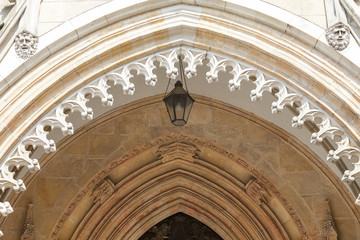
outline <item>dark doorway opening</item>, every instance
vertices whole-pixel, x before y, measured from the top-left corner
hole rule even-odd
[[[193,218],[183,213],[177,213],[163,220],[148,230],[139,240],[193,240],[223,240],[215,232],[204,224]]]

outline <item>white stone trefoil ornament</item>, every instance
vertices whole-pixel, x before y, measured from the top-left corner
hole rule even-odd
[[[38,39],[38,37],[26,31],[23,31],[17,35],[15,39],[15,51],[18,57],[19,57],[25,60],[34,55],[37,49]]]
[[[9,214],[13,212],[13,208],[11,207],[10,203],[6,201],[7,202],[0,202],[0,214],[4,217],[8,216]]]
[[[338,22],[327,29],[326,34],[326,38],[330,46],[334,48],[336,50],[341,51],[345,49],[349,44],[350,40],[350,27],[341,22]]]

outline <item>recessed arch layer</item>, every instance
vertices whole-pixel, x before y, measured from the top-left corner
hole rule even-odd
[[[83,204],[84,199],[94,199],[95,203],[78,225],[71,239],[137,239],[152,226],[165,218],[178,212],[183,212],[197,219],[213,229],[224,239],[296,239],[307,236],[299,219],[283,197],[269,181],[263,182],[266,178],[254,170],[244,161],[227,158],[215,145],[190,136],[173,134],[154,140],[151,144],[134,151],[139,154],[118,163],[110,163],[106,170],[108,176],[104,179],[95,183],[95,188],[86,195],[82,191],[83,199],[69,205],[79,205],[71,210],[76,213],[76,208]],[[222,170],[216,163],[220,157],[225,157],[230,165],[236,166],[244,169],[238,169],[235,174]],[[52,236],[55,240],[61,231],[69,227],[67,219],[72,219],[71,224],[75,224],[74,219],[71,214],[59,223],[64,229],[58,228]],[[281,220],[291,218],[286,223]],[[249,178],[247,183],[241,182]],[[138,167],[129,167],[134,164]]]

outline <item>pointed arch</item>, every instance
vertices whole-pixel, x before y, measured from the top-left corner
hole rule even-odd
[[[38,54],[24,62],[12,58],[11,53],[7,59],[15,65],[1,73],[2,81],[7,84],[1,89],[0,114],[2,146],[0,152],[2,170],[1,183],[3,189],[24,190],[24,185],[21,179],[13,176],[23,176],[27,170],[36,171],[41,167],[36,159],[31,158],[32,153],[26,146],[37,145],[50,152],[56,150],[56,143],[47,138],[47,131],[37,123],[42,120],[57,106],[73,94],[80,98],[72,106],[80,111],[84,119],[89,119],[94,115],[87,105],[86,94],[77,95],[87,84],[119,67],[129,66],[132,62],[158,52],[180,46],[186,46],[214,53],[241,61],[277,79],[318,105],[320,110],[315,112],[333,118],[341,126],[335,128],[325,120],[319,126],[319,134],[313,136],[312,140],[317,143],[325,136],[331,139],[342,128],[345,137],[339,141],[336,149],[329,148],[329,159],[336,162],[335,173],[344,180],[346,186],[352,191],[356,199],[359,191],[356,178],[360,170],[358,164],[353,167],[350,161],[336,161],[359,155],[358,147],[359,129],[357,122],[359,113],[358,79],[360,72],[356,58],[356,51],[350,46],[345,52],[339,53],[327,46],[323,30],[296,16],[263,2],[260,9],[258,0],[248,4],[236,4],[220,0],[210,4],[205,2],[197,4],[191,1],[140,1],[127,6],[118,6],[110,3],[88,12],[64,24],[42,38]],[[137,73],[146,75],[145,83],[151,85],[157,83],[152,71],[147,73],[146,62],[112,77],[129,80],[133,75],[130,70],[135,69]],[[64,111],[57,111],[57,119],[46,119],[52,127],[61,127],[64,134],[73,134],[74,126],[65,121],[66,117]],[[95,96],[107,96],[100,100],[106,105],[112,105],[114,98],[103,93],[108,90],[106,84],[100,87],[89,90],[85,93]],[[315,119],[318,115],[313,113],[311,106],[304,105],[302,120]],[[126,93],[133,93],[134,86],[129,82],[118,80]],[[9,203],[3,202],[1,206],[3,216],[7,216],[12,210]],[[209,72],[208,81],[216,81],[218,77],[215,72]],[[142,98],[146,95],[137,95],[131,100],[127,99],[121,104]],[[18,151],[22,158],[11,158],[14,151]],[[19,143],[26,138],[27,143],[18,149]],[[159,94],[162,88],[156,88],[151,94]],[[236,88],[239,84],[233,81],[231,87]],[[21,168],[20,172],[14,173],[14,168]],[[7,199],[9,192],[5,192],[3,199]],[[222,65],[219,70],[226,70],[226,65]],[[294,125],[298,125],[299,119],[295,119]],[[269,86],[261,86],[269,91]],[[27,138],[27,134],[37,137]]]
[[[162,220],[178,212],[182,212],[202,222],[213,230],[224,239],[296,239],[307,236],[296,214],[288,212],[291,208],[279,193],[270,188],[271,183],[255,177],[251,166],[239,159],[225,157],[233,153],[222,154],[223,150],[212,144],[191,136],[172,134],[154,140],[146,146],[133,151],[138,153],[117,164],[109,163],[107,170],[107,178],[97,183],[90,198],[94,198],[95,204],[82,219],[71,237],[73,239],[138,239],[151,227]],[[235,174],[224,170],[218,166],[220,158],[225,158],[226,163],[238,169]],[[112,189],[109,194],[105,194],[105,188]],[[70,226],[65,223],[63,231]],[[73,222],[72,214],[67,219]],[[288,220],[284,225],[283,218]],[[97,198],[107,195],[101,200]]]

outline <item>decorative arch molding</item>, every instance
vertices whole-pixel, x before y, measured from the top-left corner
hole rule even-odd
[[[218,80],[219,71],[225,71],[229,65],[233,69],[229,72],[234,76],[229,82],[230,92],[239,89],[242,81],[252,81],[256,87],[250,93],[251,100],[255,101],[260,100],[264,92],[268,91],[273,92],[276,99],[271,105],[272,113],[282,112],[285,106],[295,107],[298,111],[298,115],[293,117],[292,122],[293,127],[302,127],[306,121],[310,121],[317,126],[319,130],[311,135],[311,142],[319,144],[326,138],[333,140],[337,136],[342,139],[336,143],[335,149],[329,151],[326,161],[337,162],[341,157],[346,156],[350,158],[359,154],[360,150],[351,144],[350,138],[346,134],[332,119],[329,115],[319,109],[306,98],[290,88],[280,81],[272,78],[253,68],[249,67],[238,61],[215,53],[183,46],[163,51],[148,57],[143,58],[120,67],[84,86],[67,98],[39,121],[26,135],[1,166],[1,177],[0,182],[2,190],[9,189],[22,192],[26,189],[22,180],[14,177],[16,173],[13,169],[35,171],[41,169],[38,160],[31,157],[32,151],[27,150],[30,145],[32,150],[41,147],[47,152],[57,151],[54,140],[47,138],[49,131],[59,127],[64,135],[74,134],[73,124],[66,121],[67,113],[75,111],[79,111],[83,119],[91,119],[94,111],[86,105],[89,100],[86,95],[99,97],[104,105],[111,106],[114,100],[112,95],[106,91],[110,88],[109,81],[117,85],[121,85],[125,94],[133,94],[135,87],[130,81],[131,75],[129,71],[133,70],[145,76],[145,83],[154,86],[157,79],[153,72],[155,68],[154,61],[159,62],[160,66],[165,67],[167,75],[171,78],[176,78],[177,72],[175,65],[178,54],[184,55],[184,60],[188,65],[185,70],[187,76],[190,77],[196,74],[196,67],[201,64],[205,58],[209,59],[210,71],[206,74],[209,84]],[[359,171],[356,164],[355,168],[345,171],[343,179],[348,182],[354,181]],[[1,213],[6,216],[13,211],[8,202],[1,203],[3,211]],[[319,123],[314,122],[316,118],[322,119]],[[298,108],[295,103],[299,104]]]
[[[131,27],[138,26],[150,19],[148,16],[140,21],[107,33],[100,36],[96,31],[135,14],[144,14],[139,10],[130,11],[128,15],[118,16],[123,10],[113,10],[113,14],[84,24],[79,20],[76,28],[67,28],[63,25],[62,39],[52,39],[51,34],[56,35],[56,31],[52,32],[39,48],[39,52],[28,61],[24,62],[2,79],[8,82],[10,87],[4,90],[1,100],[5,107],[0,112],[3,122],[4,148],[0,150],[2,158],[0,184],[2,189],[25,190],[21,177],[25,171],[37,171],[40,167],[38,161],[32,157],[26,146],[38,146],[49,152],[56,150],[55,142],[47,138],[49,129],[60,128],[64,134],[72,134],[74,130],[73,124],[66,120],[67,114],[63,110],[79,111],[84,119],[93,118],[93,112],[87,105],[87,95],[100,97],[104,105],[111,105],[114,99],[107,91],[109,87],[108,81],[122,85],[125,94],[132,94],[136,86],[130,81],[132,69],[145,76],[145,82],[151,86],[158,80],[152,71],[155,67],[154,62],[158,61],[172,78],[176,77],[175,62],[170,55],[173,50],[173,57],[180,51],[178,46],[182,45],[182,54],[188,54],[186,62],[191,66],[187,70],[188,76],[196,75],[196,66],[199,66],[204,58],[208,58],[210,70],[207,76],[208,83],[216,81],[219,72],[225,70],[227,66],[232,67],[233,79],[228,83],[231,90],[238,89],[243,81],[250,81],[256,84],[256,88],[251,91],[251,100],[259,100],[264,92],[272,91],[277,99],[271,106],[273,112],[279,112],[286,106],[293,106],[296,101],[301,103],[292,124],[300,128],[306,121],[313,122],[318,128],[311,136],[312,143],[320,143],[325,139],[340,139],[328,153],[327,161],[341,162],[341,157],[358,157],[359,151],[357,146],[358,130],[325,101],[299,83],[303,80],[313,81],[322,86],[329,86],[329,91],[333,93],[337,91],[335,98],[345,100],[345,106],[357,114],[357,104],[359,100],[356,90],[358,86],[355,82],[358,72],[358,67],[343,55],[323,46],[321,38],[307,35],[299,42],[290,36],[300,37],[304,31],[297,32],[301,28],[287,20],[273,18],[269,12],[260,14],[255,20],[240,10],[251,10],[252,6],[243,6],[236,10],[229,10],[233,5],[229,4],[223,19],[211,16],[210,8],[217,13],[220,7],[203,4],[195,7],[193,3],[168,5],[167,1],[160,1],[152,9],[161,17],[150,20],[162,20],[160,26],[142,33],[127,32]],[[126,53],[122,57],[106,64],[97,70],[80,76],[79,81],[67,82],[66,90],[56,90],[54,98],[43,93],[62,84],[66,77],[73,78],[74,72],[104,56],[109,50],[114,50],[120,45],[118,50]],[[158,38],[164,30],[176,30],[175,34],[162,41],[151,43],[149,47],[139,47],[139,42],[130,43],[140,35],[146,39],[152,33],[156,32]],[[267,56],[281,56],[277,66],[274,70],[263,62],[258,62],[248,54],[237,54],[246,49],[253,49],[252,54],[267,54]],[[339,171],[346,170],[342,178],[352,183],[359,174],[359,163]],[[201,34],[211,39],[216,29],[220,31],[214,37],[224,37],[224,43],[211,45],[207,39],[196,38]],[[295,67],[298,63],[300,75],[297,80],[286,73],[288,65]],[[10,204],[6,202],[6,193],[0,206],[3,217],[12,212]],[[246,26],[228,19],[231,14],[235,14],[242,19],[246,18],[251,23]],[[282,36],[272,37],[270,31],[287,32]],[[174,27],[176,20],[186,16],[186,21]],[[18,115],[18,108],[22,118],[21,123],[13,123]],[[33,102],[39,105],[41,109],[31,112]],[[6,131],[14,126],[18,127],[10,134],[6,135]],[[16,179],[14,169],[22,169]],[[229,25],[235,29],[229,32],[224,30]],[[179,28],[184,35],[180,37],[176,35]],[[222,48],[228,39],[231,46]],[[164,8],[162,13],[156,12],[160,6]],[[67,46],[67,53],[58,50]],[[132,35],[125,40],[121,38],[127,34]],[[310,46],[311,51],[303,51]],[[324,34],[315,29],[315,33]],[[326,51],[333,53],[330,57]],[[190,45],[198,48],[186,47]],[[329,56],[332,60],[326,61]],[[195,28],[200,30],[192,32]],[[315,121],[319,117],[320,122]]]
[[[1,160],[5,156],[30,127],[32,123],[40,118],[59,102],[82,85],[119,66],[162,49],[166,49],[183,44],[224,54],[241,60],[279,78],[306,95],[336,119],[356,140],[360,138],[359,130],[355,121],[359,114],[359,100],[357,78],[360,73],[359,65],[346,54],[357,56],[356,49],[350,47],[344,52],[338,53],[326,44],[324,30],[294,15],[262,1],[252,1],[246,6],[219,0],[211,3],[187,1],[160,1],[139,1],[136,6],[111,3],[105,4],[62,25],[40,39],[39,52],[25,62],[13,58],[10,54],[6,60],[14,65],[4,69],[0,74],[2,79],[0,120],[2,124],[0,133],[6,147],[0,149]],[[97,64],[97,70],[87,70]]]
[[[234,154],[219,147],[215,144],[192,136],[180,134],[170,134],[158,138],[133,150],[109,163],[107,167],[100,172],[85,186],[78,193],[65,211],[52,234],[50,239],[56,239],[61,236],[62,230],[68,234],[67,228],[76,223],[76,228],[71,235],[65,236],[79,239],[137,239],[155,224],[175,213],[182,212],[202,222],[208,226],[224,239],[282,239],[308,239],[309,237],[300,219],[288,201],[264,175],[251,165]],[[235,172],[228,171],[219,166],[218,158],[224,158],[233,166],[243,169]],[[84,216],[72,217],[77,208],[82,208],[82,204],[86,206],[92,205]],[[130,172],[121,178],[117,177],[118,172],[125,169]],[[137,162],[136,167],[126,167]],[[73,220],[68,224],[68,218]],[[285,223],[282,219],[289,219]]]
[[[42,118],[22,139],[8,157],[2,162],[0,184],[3,193],[7,188],[16,191],[24,191],[26,187],[21,179],[16,179],[14,169],[18,170],[24,167],[27,171],[36,171],[40,169],[39,161],[31,157],[32,151],[28,149],[43,148],[45,152],[52,152],[56,151],[55,141],[47,138],[48,133],[55,128],[60,128],[64,135],[70,135],[74,133],[73,123],[66,121],[67,113],[78,111],[83,119],[93,119],[93,110],[86,105],[89,100],[88,96],[100,98],[103,105],[111,106],[114,100],[113,96],[108,92],[111,82],[115,85],[121,85],[124,93],[130,95],[134,94],[135,86],[130,81],[132,71],[145,76],[145,83],[152,86],[156,86],[157,76],[152,72],[155,68],[154,62],[158,62],[160,66],[165,68],[168,77],[175,79],[179,70],[175,66],[178,54],[184,55],[184,62],[189,65],[185,68],[185,73],[189,78],[196,75],[197,67],[202,64],[205,58],[209,59],[208,65],[210,69],[206,74],[208,83],[218,82],[219,71],[226,71],[226,67],[231,67],[230,73],[234,77],[227,83],[231,92],[239,89],[243,81],[252,81],[256,87],[250,93],[251,101],[257,101],[261,99],[264,92],[272,92],[276,99],[271,105],[271,113],[280,113],[287,105],[299,113],[292,120],[292,127],[301,128],[307,120],[316,126],[318,130],[312,133],[310,141],[315,144],[321,144],[324,139],[335,140],[335,137],[339,137],[340,141],[335,141],[334,149],[328,150],[328,155],[325,160],[336,164],[342,157],[360,157],[360,150],[352,143],[351,139],[343,129],[325,112],[305,97],[279,80],[275,79],[248,65],[239,61],[213,52],[183,46],[159,52],[153,55],[126,64],[98,78],[84,86],[68,97]],[[360,172],[359,164],[355,164],[353,169],[346,170],[342,178],[343,182],[352,183]],[[8,203],[3,203],[4,212],[2,216],[6,216],[12,211]]]

